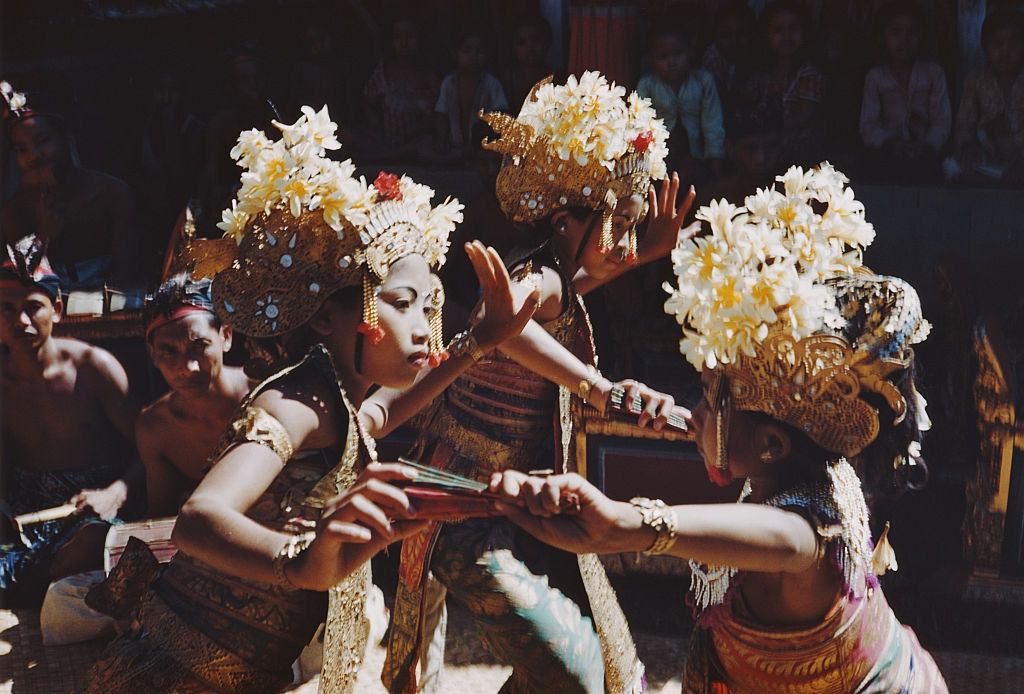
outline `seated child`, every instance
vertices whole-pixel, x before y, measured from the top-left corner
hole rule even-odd
[[[653,29],[648,39],[648,56],[652,72],[641,78],[637,86],[637,94],[650,99],[659,117],[663,119],[668,130],[673,133],[676,127],[684,127],[689,145],[689,153],[696,159],[707,163],[715,175],[719,174],[725,154],[722,109],[714,79],[710,73],[694,65],[692,58],[694,43],[693,37],[673,26],[661,24]],[[670,137],[670,150],[674,144]]]
[[[534,85],[552,73],[546,62],[546,56],[552,42],[552,34],[551,27],[541,15],[525,15],[517,20],[513,27],[512,38],[512,62],[502,74],[502,83],[509,102],[514,110],[520,108]]]
[[[1010,112],[1010,103],[1024,101],[1024,20],[1019,13],[1004,10],[990,13],[983,24],[981,41],[986,57],[986,66],[967,77],[955,124],[955,145],[959,168],[963,170],[967,178],[984,177],[991,179],[1001,179],[1009,166],[1021,160],[1022,152],[1014,141],[1014,126],[1020,127],[1020,112],[1015,119]]]
[[[469,28],[462,31],[455,44],[455,55],[457,69],[444,78],[435,107],[437,143],[443,157],[461,159],[467,154],[469,143],[468,138],[473,126],[479,119],[479,110],[508,110],[508,104],[503,88],[497,78],[485,69],[487,58],[486,42],[482,33],[478,30]]]
[[[937,64],[920,58],[925,18],[919,6],[911,2],[896,2],[884,8],[880,18],[885,59],[869,71],[865,80],[860,122],[860,131],[863,143],[873,154],[873,171],[879,175],[926,178],[938,176],[938,154],[948,138],[951,127],[951,110],[944,70]]]

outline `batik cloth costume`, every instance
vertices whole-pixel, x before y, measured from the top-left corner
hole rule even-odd
[[[392,263],[409,254],[422,255],[433,270],[444,261],[449,234],[461,216],[457,200],[431,207],[432,189],[384,173],[371,185],[352,176],[354,165],[327,159],[326,150],[339,148],[326,107],[320,113],[303,106],[303,116],[293,125],[276,124],[284,138],[273,143],[257,130],[242,133],[232,155],[246,171],[238,198],[225,213],[221,228],[240,241],[233,265],[216,273],[211,291],[216,315],[244,336],[263,339],[264,353],[292,362],[295,358],[277,338],[306,324],[327,298],[343,287],[363,285],[364,322],[359,328],[369,344],[381,338],[376,311],[378,290]],[[93,674],[93,691],[185,691],[252,692],[277,691],[292,681],[291,665],[326,615],[321,689],[332,694],[352,692],[369,633],[364,609],[371,572],[367,563],[325,594],[256,582],[225,574],[180,551],[142,599],[137,632],[117,640]],[[246,515],[282,533],[305,534],[305,546],[326,501],[347,489],[375,455],[373,441],[363,433],[325,347],[315,346],[306,358],[259,385],[243,404],[213,461],[240,443],[251,441],[267,446],[285,463],[281,473]],[[252,405],[258,394],[290,378],[325,379],[337,393],[341,451],[295,452],[283,426],[263,410]]]
[[[84,489],[104,488],[120,477],[124,465],[107,464],[72,470],[37,471],[19,467],[17,461],[8,461],[8,495],[3,512],[13,518],[17,516],[63,505]],[[71,517],[34,523],[23,527],[20,538],[10,537],[0,548],[0,591],[14,590],[19,580],[49,581],[48,567],[55,554],[85,526],[105,522],[93,515],[76,514]],[[44,253],[44,243],[30,235],[13,245],[6,245],[6,256],[0,266],[0,286],[7,285],[20,289],[30,287],[45,292],[54,303],[59,299],[59,282]]]
[[[679,287],[666,286],[672,295],[665,307],[683,327],[681,350],[698,370],[710,370],[709,404],[716,423],[717,448],[712,472],[727,477],[729,412],[761,412],[794,428],[834,458],[763,503],[804,516],[818,536],[819,559],[836,571],[841,587],[832,607],[817,624],[781,628],[759,622],[742,597],[742,572],[727,566],[705,566],[691,560],[693,606],[698,620],[685,670],[684,693],[867,693],[897,692],[946,693],[946,686],[935,664],[910,629],[899,624],[880,589],[877,576],[896,563],[884,536],[873,550],[867,507],[857,472],[880,433],[882,416],[907,429],[913,442],[893,460],[894,469],[918,465],[920,432],[928,427],[924,401],[912,386],[913,346],[929,333],[915,289],[899,278],[874,275],[860,264],[862,251],[875,234],[842,174],[825,164],[809,172],[795,167],[779,178],[784,190],[760,189],[740,209],[723,200],[701,209],[696,216],[709,223],[711,233],[680,243],[672,254]]]
[[[584,691],[634,692],[643,688],[643,671],[618,601],[596,556],[574,557],[538,543],[503,518],[439,525],[403,543],[399,585],[383,679],[392,692],[415,692],[415,666],[420,645],[424,589],[428,570],[471,610],[486,644],[500,660],[514,667],[503,692]],[[517,119],[503,114],[483,114],[500,138],[484,145],[505,155],[495,191],[506,215],[516,222],[534,223],[563,208],[582,207],[603,212],[601,246],[611,250],[611,216],[619,199],[648,192],[651,177],[663,178],[666,132],[647,101],[607,83],[597,72],[557,87],[546,81],[535,87]],[[570,418],[571,395],[503,356],[486,357],[455,381],[434,405],[417,443],[423,462],[486,482],[495,471],[547,468],[576,469]],[[515,280],[533,282],[532,267],[544,264],[561,274],[565,310],[542,327],[586,364],[597,364],[591,329],[582,298],[546,247],[512,274]],[[635,252],[635,231],[631,231],[631,250]]]

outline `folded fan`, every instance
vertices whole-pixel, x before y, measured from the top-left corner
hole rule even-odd
[[[503,515],[496,507],[496,502],[502,500],[500,496],[488,491],[488,485],[459,475],[403,458],[399,458],[400,462],[418,470],[417,478],[401,485],[416,510],[416,518],[441,521],[455,521],[470,518],[493,517]],[[579,511],[579,501],[575,494],[563,495],[561,503],[564,513],[574,513]]]

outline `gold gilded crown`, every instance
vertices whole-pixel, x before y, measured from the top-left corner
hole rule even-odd
[[[196,236],[195,223],[191,208],[186,206],[181,223],[175,231],[169,244],[161,277],[161,283],[182,272],[187,272],[192,279],[212,278],[221,271],[231,266],[237,254],[237,244],[230,238],[205,239]]]
[[[565,85],[553,85],[550,77],[535,85],[516,118],[500,113],[480,113],[498,136],[496,140],[484,142],[482,146],[505,155],[496,183],[496,195],[506,215],[517,222],[531,222],[544,218],[557,209],[576,206],[597,210],[613,210],[619,200],[636,193],[646,195],[651,178],[664,178],[668,133],[648,101],[633,93],[626,99],[623,88],[610,83],[598,72],[586,72],[578,79],[571,75]]]
[[[710,223],[710,235],[682,241],[673,253],[674,268],[679,280],[664,308],[684,327],[680,349],[697,369],[711,368],[727,378],[730,403],[735,409],[763,412],[802,431],[815,443],[846,456],[856,455],[875,439],[879,431],[879,412],[862,394],[874,394],[885,400],[898,423],[907,413],[907,402],[892,379],[913,362],[912,345],[926,338],[929,328],[913,286],[898,278],[873,275],[861,265],[861,251],[875,236],[843,175],[825,163],[811,172],[795,167],[779,178],[784,190],[762,189],[737,208],[723,199],[699,210],[697,217]]]
[[[433,189],[382,171],[371,185],[353,175],[356,167],[348,160],[339,162],[326,158],[326,150],[341,147],[333,135],[337,127],[329,118],[326,107],[319,112],[303,106],[303,116],[293,125],[276,124],[284,138],[273,143],[258,130],[243,132],[231,154],[244,170],[238,195],[218,226],[238,241],[237,259],[231,268],[218,273],[213,285],[214,307],[219,316],[247,336],[268,337],[284,334],[306,323],[328,296],[338,289],[362,283],[364,292],[364,322],[359,328],[375,343],[384,335],[377,324],[376,295],[392,264],[406,255],[421,254],[434,271],[444,263],[450,233],[462,218],[462,204],[451,199],[432,207]],[[440,321],[438,309],[433,320]]]
[[[929,324],[922,319],[918,296],[911,286],[899,278],[858,274],[830,280],[825,283],[845,320],[839,330],[824,329],[798,341],[784,331],[772,332],[754,347],[754,356],[741,355],[735,364],[725,364],[719,367],[727,377],[730,401],[736,409],[763,412],[804,432],[811,440],[826,449],[850,457],[857,455],[877,437],[880,425],[878,410],[861,396],[871,392],[884,400],[894,415],[894,424],[902,421],[908,411],[904,396],[890,378],[906,370],[913,358],[912,345],[926,338]]]

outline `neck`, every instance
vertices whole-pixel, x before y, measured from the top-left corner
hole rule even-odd
[[[359,409],[373,383],[357,371],[353,355],[346,355],[338,354],[334,349],[328,348],[335,367],[338,378],[347,397],[355,410]]]
[[[54,339],[50,336],[40,346],[23,349],[9,349],[9,367],[15,374],[25,377],[40,377],[50,367],[58,361],[58,350]]]

